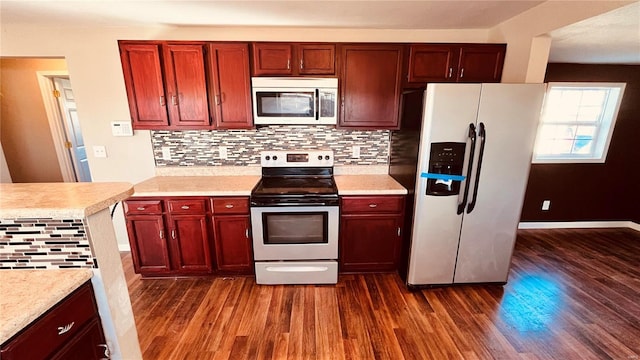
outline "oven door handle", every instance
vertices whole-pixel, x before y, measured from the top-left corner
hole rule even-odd
[[[323,202],[322,203],[318,203],[314,202],[315,203],[277,203],[269,204],[263,207],[268,207],[273,206],[284,207],[289,206],[287,207],[307,206],[334,206]],[[251,206],[257,207],[261,207],[260,205],[253,205]]]

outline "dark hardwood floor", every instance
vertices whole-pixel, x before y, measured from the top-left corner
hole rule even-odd
[[[122,254],[144,359],[640,359],[640,233],[629,229],[590,229],[586,230],[523,230],[519,232],[509,282],[504,286],[466,286],[441,288],[409,292],[397,274],[343,275],[336,286],[259,286],[252,277],[143,280],[134,273],[129,253]]]

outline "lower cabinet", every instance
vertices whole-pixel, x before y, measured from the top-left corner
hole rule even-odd
[[[340,252],[339,256],[340,270],[344,272],[362,272],[393,271],[397,270],[400,253],[402,234],[404,202],[404,196],[343,196],[341,200],[340,239]]]
[[[253,274],[251,242],[249,234],[249,210],[247,197],[175,197],[171,198],[131,198],[123,203],[135,272],[145,276],[168,276],[205,275],[215,273],[228,274]]]
[[[18,335],[3,345],[0,351],[0,358],[7,360],[28,359],[32,360],[43,359],[104,359],[109,357],[109,351],[107,347],[100,320],[91,283],[87,282],[31,324]]]

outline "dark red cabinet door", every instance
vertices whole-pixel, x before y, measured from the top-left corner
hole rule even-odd
[[[462,47],[460,51],[459,64],[459,68],[457,82],[500,82],[501,78],[506,49],[506,45],[500,44],[478,44],[476,45],[467,45]]]
[[[187,127],[192,129],[210,127],[210,122],[205,71],[204,45],[179,45],[169,44],[164,47],[164,53],[167,99],[167,103],[172,127],[177,129]]]
[[[164,223],[163,217],[160,213],[159,215],[141,215],[127,216],[127,228],[129,236],[134,267],[136,272],[146,275],[160,275],[168,273],[171,269]]]
[[[206,215],[202,214],[200,215],[172,215],[170,222],[170,240],[172,252],[173,268],[180,274],[197,274],[201,273],[206,274],[211,273],[212,267],[209,240],[207,229]]]
[[[253,63],[253,75],[289,75],[293,74],[292,53],[293,44],[284,43],[252,43]]]
[[[160,57],[160,44],[121,44],[120,50],[123,72],[133,127],[137,129],[148,129],[168,126],[169,122],[161,62]]]
[[[216,129],[240,129],[251,128],[253,124],[251,97],[251,88],[249,68],[249,61],[248,44],[219,44],[215,43],[209,45],[209,60],[213,95],[211,109],[215,109],[214,122]]]
[[[96,318],[82,329],[81,333],[72,339],[68,344],[52,357],[52,360],[59,360],[80,359],[91,360],[108,359],[109,352],[106,348],[107,345],[104,336],[99,320]]]
[[[397,129],[399,124],[399,102],[401,91],[401,75],[403,46],[393,45],[377,44],[379,45],[345,45],[341,47],[341,82],[340,93],[341,103],[339,127],[344,128],[383,129]]]
[[[340,248],[340,261],[341,271],[393,271],[397,269],[398,258],[400,249],[400,231],[402,224],[402,215],[376,215],[368,214],[366,215],[341,215]]]
[[[253,267],[253,259],[251,239],[249,234],[250,222],[248,215],[225,215],[223,216],[214,216],[215,244],[217,269],[222,272],[227,272],[245,274],[252,274],[254,270]]]
[[[457,77],[457,72],[459,47],[446,45],[410,45],[408,77],[408,82],[413,83],[421,83],[434,82],[455,82]]]
[[[297,50],[297,63],[298,73],[302,75],[328,75],[335,74],[335,44],[299,44],[296,46]]]

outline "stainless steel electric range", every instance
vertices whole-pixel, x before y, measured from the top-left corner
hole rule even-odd
[[[338,254],[339,201],[338,192],[333,176],[333,151],[266,151],[261,153],[262,178],[251,193],[251,214],[256,280],[258,284],[335,284],[337,280],[338,265],[337,260]]]

